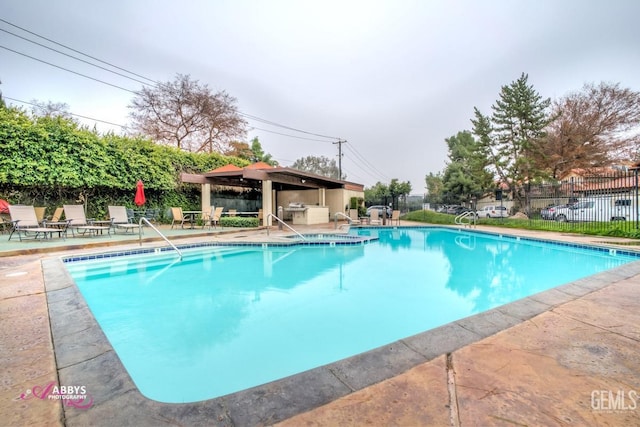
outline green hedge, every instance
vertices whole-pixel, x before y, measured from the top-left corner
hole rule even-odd
[[[147,139],[109,134],[103,135],[78,125],[74,120],[57,117],[31,117],[25,111],[15,108],[4,108],[0,106],[0,198],[8,200],[11,204],[29,204],[54,208],[66,203],[85,204],[89,215],[93,217],[102,217],[110,203],[133,207],[133,197],[138,179],[143,181],[148,202],[144,207],[164,209],[171,206],[181,206],[186,209],[199,209],[200,187],[192,184],[181,184],[180,173],[201,173],[231,163],[243,168],[249,161],[217,154],[183,152],[176,148],[158,145]]]
[[[219,221],[220,226],[225,227],[240,227],[244,228],[257,227],[259,226],[259,219],[252,217],[236,217],[222,216]]]

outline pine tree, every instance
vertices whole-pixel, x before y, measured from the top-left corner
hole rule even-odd
[[[543,99],[528,81],[528,75],[523,73],[520,78],[508,85],[502,87],[499,98],[492,107],[493,112],[491,117],[484,116],[475,107],[475,117],[472,121],[474,134],[480,138],[481,143],[493,164],[495,171],[504,186],[505,184],[516,200],[521,201],[524,195],[515,190],[544,176],[544,170],[539,166],[542,153],[542,141],[545,135],[545,129],[551,120],[548,111],[550,104],[550,99]]]

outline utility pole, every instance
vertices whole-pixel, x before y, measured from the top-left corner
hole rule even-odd
[[[342,153],[342,144],[347,142],[348,141],[339,139],[338,141],[333,143],[338,145],[338,156],[339,160],[338,164],[339,170],[339,175],[338,179],[342,180]]]

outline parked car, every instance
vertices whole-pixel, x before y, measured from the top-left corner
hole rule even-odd
[[[554,218],[550,215],[552,215],[552,211],[549,211],[553,208],[557,206],[558,205],[552,204],[550,204],[545,207],[546,208],[541,209],[540,214],[542,219],[549,220]]]
[[[631,220],[636,217],[636,207],[631,198],[625,198],[604,196],[606,197],[596,197],[579,199],[578,202],[565,208],[556,210],[555,220],[560,222],[569,221],[602,221],[602,222]]]
[[[542,219],[549,220],[556,220],[558,212],[564,213],[566,219],[566,210],[573,205],[569,204],[563,204],[559,205],[553,205],[549,207],[542,210],[541,215]]]
[[[508,217],[508,211],[506,207],[502,206],[497,206],[494,205],[490,206],[486,206],[480,210],[476,211],[476,216],[479,218],[485,218],[483,217],[489,218]]]
[[[379,205],[375,205],[367,208],[366,215],[369,216],[372,210],[378,210],[379,217],[381,217],[382,219],[383,213],[386,209],[386,218],[390,218],[392,214],[392,208],[389,206]]]
[[[473,212],[473,210],[466,207],[461,206],[457,206],[453,213],[455,215],[459,215],[466,212]]]
[[[447,214],[456,214],[456,212],[463,206],[457,205],[448,205],[446,211]]]

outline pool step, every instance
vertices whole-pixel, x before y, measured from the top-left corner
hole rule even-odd
[[[246,247],[201,247],[197,248],[183,249],[183,257],[181,261],[172,250],[167,251],[139,254],[116,256],[109,258],[103,258],[68,262],[64,264],[73,277],[93,277],[103,275],[114,275],[125,274],[128,270],[138,268],[139,264],[144,264],[145,270],[160,269],[176,263],[177,260],[182,264],[201,261],[203,253],[208,253],[213,258],[219,258],[237,255],[256,250],[256,248]]]

